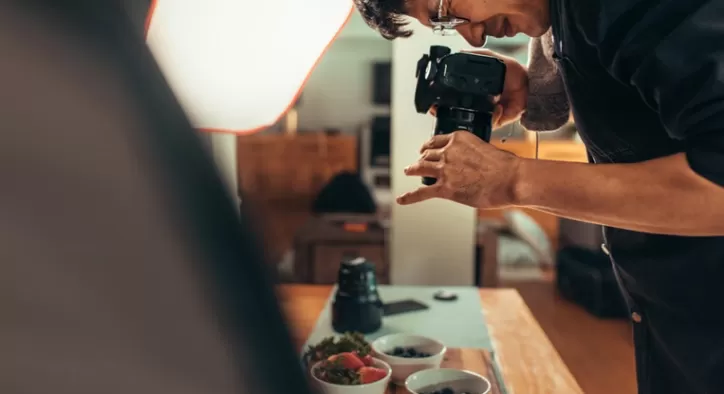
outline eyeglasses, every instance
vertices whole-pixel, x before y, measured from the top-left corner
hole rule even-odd
[[[455,35],[457,32],[455,27],[471,22],[467,19],[449,15],[443,15],[443,4],[444,0],[440,0],[438,6],[437,17],[431,17],[429,21],[432,26],[434,34],[445,36]]]

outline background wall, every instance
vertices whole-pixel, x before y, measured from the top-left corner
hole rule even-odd
[[[311,74],[303,93],[302,99],[298,109],[300,131],[316,131],[334,127],[345,133],[354,133],[361,124],[369,123],[373,116],[389,114],[389,107],[372,104],[373,64],[377,62],[390,62],[392,53],[392,43],[384,39],[366,25],[359,14],[355,12],[348,23]]]
[[[237,209],[240,201],[238,190],[238,185],[236,145],[237,137],[233,134],[213,133],[215,134],[203,134],[203,138],[207,143],[210,148],[221,176],[225,183],[228,191],[237,202]]]

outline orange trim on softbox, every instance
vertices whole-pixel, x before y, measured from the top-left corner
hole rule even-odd
[[[146,39],[151,24],[152,18],[156,9],[158,0],[151,0],[151,2],[145,23],[145,31]]]
[[[321,60],[328,51],[334,41],[338,38],[345,26],[349,23],[354,11],[354,6],[350,3],[350,11],[345,21],[336,32],[333,38],[329,41],[312,66],[304,79],[296,93],[284,111],[277,117],[275,121],[269,124],[260,126],[253,129],[245,130],[238,130],[211,128],[199,128],[200,131],[212,133],[243,134],[251,134],[259,132],[279,122],[279,121],[293,106],[299,98],[312,73],[316,68]],[[153,16],[157,6],[158,0],[152,0],[146,21],[145,30],[146,36],[150,28]]]

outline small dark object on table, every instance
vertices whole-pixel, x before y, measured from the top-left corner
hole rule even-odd
[[[458,298],[457,294],[449,291],[444,290],[440,290],[433,295],[434,299],[441,301],[454,301]]]

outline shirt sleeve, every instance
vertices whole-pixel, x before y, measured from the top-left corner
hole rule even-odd
[[[643,1],[634,1],[628,10],[619,14],[602,37],[599,53],[603,63],[619,81],[636,89],[646,103],[659,113],[661,121],[672,138],[685,141],[687,159],[692,169],[700,175],[724,187],[724,3],[717,0],[693,0],[660,2],[652,7]]]

